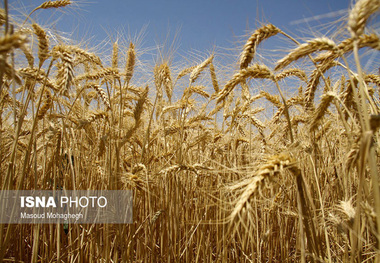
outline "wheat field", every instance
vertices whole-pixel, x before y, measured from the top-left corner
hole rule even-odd
[[[132,42],[123,45],[116,40],[107,55],[101,55],[80,45],[56,41],[49,29],[35,22],[41,9],[67,8],[73,1],[46,1],[32,10],[23,23],[16,22],[6,9],[0,9],[0,190],[42,189],[99,190],[133,190],[133,224],[74,224],[67,227],[59,224],[3,224],[0,228],[0,262],[380,262],[380,216],[379,168],[380,82],[379,69],[363,70],[361,54],[369,50],[380,50],[380,37],[367,26],[367,21],[379,11],[380,0],[359,0],[351,8],[339,32],[331,32],[331,36],[309,38],[301,42],[275,25],[264,24],[247,37],[232,65],[224,66],[216,61],[224,55],[214,52],[183,67],[174,66],[170,58],[161,57],[150,67],[140,63],[139,46]],[[273,64],[263,64],[258,54],[268,38],[286,42],[290,51]]]

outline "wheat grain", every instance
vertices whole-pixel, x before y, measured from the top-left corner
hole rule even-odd
[[[336,59],[340,56],[344,54],[348,53],[352,51],[354,46],[353,44],[355,39],[353,38],[349,38],[344,40],[336,47],[338,48],[334,51],[328,51],[319,55],[315,59],[316,62],[321,62],[330,61]],[[361,48],[367,47],[372,48],[378,50],[380,50],[380,41],[379,37],[375,34],[371,34],[369,35],[363,34],[365,35],[360,35],[358,39],[357,40],[359,50]]]
[[[133,113],[134,114],[135,124],[136,129],[140,122],[142,113],[143,111],[144,104],[145,104],[147,100],[148,94],[149,89],[147,85],[145,89],[143,92],[137,102],[137,104]]]
[[[233,186],[229,188],[229,191],[237,189],[244,187],[244,191],[236,202],[235,206],[229,217],[232,222],[244,208],[249,201],[252,195],[253,195],[261,188],[272,181],[285,169],[290,169],[295,167],[295,162],[288,153],[283,153],[279,155],[270,156],[265,164],[259,167],[258,171],[254,174],[252,178],[244,181]]]
[[[206,88],[203,86],[191,86],[191,88],[192,92],[196,93],[206,98],[209,98],[210,96],[204,89]]]
[[[186,68],[181,71],[178,75],[176,79],[177,80],[178,80],[188,74],[192,72],[197,66],[191,66],[193,67]]]
[[[376,84],[380,89],[380,77],[377,75],[371,74],[369,74],[364,77],[364,81],[367,83],[372,83]]]
[[[241,82],[241,84],[240,84],[242,88],[242,97],[245,101],[249,101],[251,96],[250,95],[249,88],[246,82]]]

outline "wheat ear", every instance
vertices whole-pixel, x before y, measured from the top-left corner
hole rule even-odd
[[[336,44],[331,40],[325,37],[321,37],[323,38],[318,38],[311,40],[306,43],[300,45],[286,56],[277,62],[277,64],[275,68],[275,70],[279,70],[285,67],[291,63],[301,58],[302,57],[309,55],[314,52],[324,50],[335,50],[336,48]]]
[[[90,86],[95,89],[95,90],[98,94],[101,99],[106,106],[109,111],[111,109],[109,99],[106,93],[99,85],[94,84]]]
[[[272,79],[273,75],[269,69],[264,65],[260,65],[256,64],[248,68],[240,70],[240,71],[233,76],[231,80],[228,81],[224,88],[219,94],[217,101],[218,103],[226,98],[234,88],[236,85],[248,78],[255,78]]]
[[[2,8],[0,8],[0,26],[4,25],[6,22],[6,13],[4,9]]]
[[[313,108],[313,104],[316,90],[319,84],[319,80],[323,73],[324,73],[331,68],[339,64],[335,61],[328,60],[314,70],[310,76],[310,80],[308,81],[306,90],[305,91],[305,106],[306,110],[310,110]]]
[[[307,77],[305,71],[299,69],[293,68],[291,69],[285,70],[279,74],[275,76],[275,81],[278,81],[283,79],[289,76],[295,76],[302,80],[302,81],[307,82]]]
[[[38,114],[37,117],[38,119],[42,119],[45,115],[49,109],[52,105],[53,103],[51,95],[51,92],[47,89],[45,89],[45,98],[44,103],[40,109]]]
[[[29,67],[32,68],[34,67],[34,57],[30,48],[26,45],[22,45],[20,48],[23,52],[28,62]]]
[[[294,170],[297,169],[294,159],[290,157],[290,155],[286,153],[282,153],[282,154],[269,157],[267,162],[263,165],[259,167],[258,171],[256,172],[252,178],[244,182],[239,183],[229,189],[230,190],[240,189],[242,187],[246,187],[238,200],[230,216],[230,220],[233,221],[247,204],[252,196],[261,188],[270,183],[285,169],[289,169],[293,173]]]
[[[214,89],[216,93],[219,92],[219,86],[215,71],[215,69],[213,63],[211,62],[209,66],[211,79],[212,80],[212,84]]]
[[[263,41],[279,33],[281,30],[271,24],[268,24],[256,30],[250,37],[244,46],[243,51],[240,56],[240,69],[242,69],[247,68],[249,64],[252,60],[256,51],[257,46]]]
[[[331,92],[329,92],[327,93],[322,95],[321,103],[320,103],[318,107],[313,114],[310,124],[310,130],[313,130],[317,128],[320,120],[325,114],[332,101],[336,96],[337,95]]]
[[[125,73],[125,82],[128,83],[129,83],[133,75],[134,68],[135,64],[136,54],[134,46],[132,42],[130,42],[129,47],[127,53],[127,59]]]
[[[17,34],[7,35],[6,35],[0,38],[0,53],[4,54],[9,52],[14,49],[17,48],[21,47],[27,40],[26,41],[26,36],[21,34],[15,33]]]
[[[361,35],[363,34],[365,25],[369,17],[374,13],[380,8],[380,1],[378,0],[359,0],[355,5],[349,14],[348,25],[351,36],[356,39],[357,38]]]
[[[193,67],[186,68],[181,71],[178,75],[176,79],[176,81],[179,79],[192,72],[197,66],[191,66]]]
[[[119,45],[118,47],[118,42],[116,42],[118,41],[114,42],[113,46],[112,57],[112,68],[117,69],[118,67],[118,51]]]
[[[204,61],[200,64],[194,68],[190,75],[190,83],[192,83],[198,78],[200,74],[212,61],[214,57],[212,54],[211,56]]]
[[[41,68],[44,62],[49,56],[49,41],[45,31],[38,25],[37,24],[33,24],[32,26],[34,30],[34,32],[38,38],[39,42],[38,47],[39,47],[38,52],[39,64],[39,68]]]
[[[69,0],[64,0],[50,1],[50,0],[43,3],[39,6],[37,7],[33,10],[29,14],[24,21],[23,24],[25,24],[25,23],[34,12],[40,9],[44,9],[57,8],[64,7],[71,4],[72,2]]]
[[[60,90],[64,95],[68,96],[68,92],[71,85],[74,79],[73,59],[73,55],[68,52],[64,51],[61,53],[59,53],[62,62],[57,64],[58,71],[57,76],[57,85]]]

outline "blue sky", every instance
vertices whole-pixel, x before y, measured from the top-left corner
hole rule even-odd
[[[236,41],[243,35],[253,31],[261,23],[270,22],[285,31],[297,35],[301,35],[307,30],[309,25],[316,25],[326,23],[340,17],[324,18],[323,16],[332,12],[340,11],[349,7],[351,1],[337,0],[289,0],[285,1],[263,0],[195,0],[191,1],[175,0],[136,0],[132,1],[118,0],[79,0],[71,7],[67,7],[61,10],[40,10],[33,14],[32,18],[43,24],[53,25],[57,22],[54,27],[61,31],[70,33],[73,39],[90,38],[95,42],[106,41],[111,38],[116,39],[119,32],[124,32],[124,35],[136,35],[145,27],[145,32],[143,42],[145,46],[152,46],[158,42],[163,42],[168,34],[171,42],[178,31],[176,44],[179,49],[211,50],[214,45],[221,47],[236,47]],[[43,2],[34,0],[9,0],[10,5],[16,7],[21,12],[26,13]],[[322,15],[322,18],[306,23],[300,23],[293,25],[301,19],[308,19]]]
[[[31,17],[31,21],[36,21],[42,26],[74,40],[82,46],[93,50],[106,56],[110,56],[113,42],[118,39],[121,45],[128,46],[128,41],[132,40],[140,52],[139,57],[146,61],[157,58],[157,46],[166,42],[167,49],[173,50],[170,46],[173,42],[176,52],[173,60],[178,61],[184,59],[194,64],[194,59],[199,63],[215,50],[220,56],[233,54],[228,62],[223,56],[223,63],[236,63],[237,57],[250,34],[262,24],[271,23],[278,27],[285,32],[302,41],[318,36],[331,36],[337,20],[341,19],[339,24],[345,28],[348,11],[352,3],[348,0],[231,0],[195,0],[191,1],[177,0],[135,0],[131,1],[121,0],[74,0],[72,5],[64,8],[44,10],[38,10]],[[260,50],[265,57],[269,57],[272,61],[262,61],[268,65],[286,53],[276,53],[278,57],[270,56],[278,50],[285,52],[295,47],[293,42],[284,43],[278,46],[278,37],[266,41],[263,45],[265,50]],[[43,2],[43,0],[9,0],[10,10],[22,21],[28,13]],[[372,52],[366,67],[370,70],[377,67],[378,61],[376,53]],[[379,29],[379,17],[372,22]]]

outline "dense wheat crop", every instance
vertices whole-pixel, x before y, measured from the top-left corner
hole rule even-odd
[[[107,55],[101,55],[75,44],[57,41],[52,31],[37,23],[39,9],[66,8],[72,1],[49,1],[34,9],[21,25],[4,10],[0,9],[0,189],[133,189],[133,223],[128,225],[86,224],[69,226],[68,230],[57,224],[15,225],[0,225],[0,261],[9,262],[367,262],[380,261],[380,214],[379,167],[380,77],[376,68],[366,73],[362,68],[359,54],[368,50],[380,50],[380,39],[365,23],[379,11],[380,0],[359,0],[351,9],[340,33],[301,41],[271,23],[263,26],[252,33],[229,69],[216,62],[222,55],[213,53],[182,68],[173,65],[170,58],[159,58],[151,67],[139,62],[139,46],[132,42],[125,45],[115,42]],[[272,65],[265,65],[255,58],[268,37],[287,42],[291,51]]]

